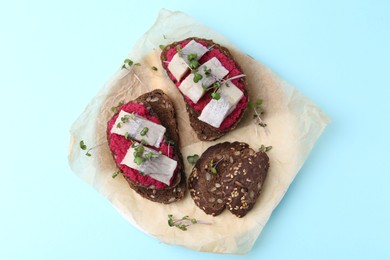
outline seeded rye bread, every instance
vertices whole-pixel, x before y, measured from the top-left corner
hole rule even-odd
[[[226,206],[232,213],[238,217],[242,217],[246,215],[248,211],[252,209],[259,195],[269,167],[269,160],[267,154],[262,152],[257,153],[245,143],[239,142],[230,143],[225,142],[210,147],[203,153],[195,165],[189,177],[189,187],[190,193],[196,205],[206,213],[211,215],[216,216],[222,213]],[[210,162],[213,160],[214,165],[217,161],[218,163],[215,167],[218,173],[214,174],[210,172]]]
[[[203,153],[193,168],[189,178],[189,191],[196,205],[206,213],[214,216],[218,215],[225,209],[226,199],[223,190],[223,181],[222,183],[223,173],[227,171],[231,165],[242,157],[247,155],[252,149],[249,148],[248,144],[239,142],[223,142],[210,147]],[[218,173],[212,173],[210,170],[210,164],[212,160]]]
[[[227,173],[222,176],[222,182],[224,185],[224,192],[226,199],[226,205],[229,211],[238,217],[244,217],[254,206],[258,197],[259,197],[263,184],[266,178],[269,166],[269,158],[265,152],[259,152],[248,156],[247,156],[231,165],[228,170]]]
[[[235,129],[244,114],[245,108],[242,112],[237,120],[228,128],[222,131],[198,119],[200,112],[195,111],[188,103],[185,98],[184,100],[186,104],[186,109],[189,115],[190,124],[196,133],[199,139],[203,141],[210,141],[215,140],[221,137],[232,130]],[[167,53],[171,48],[175,48],[181,42],[188,40],[192,40],[206,42],[207,46],[212,48],[217,49],[224,54],[229,58],[234,61],[233,57],[228,49],[216,43],[211,40],[200,38],[195,37],[191,37],[184,40],[172,43],[168,45],[163,49],[160,57],[162,64],[163,68],[168,71]],[[241,80],[245,87],[244,90],[244,96],[248,97],[247,84],[244,76]],[[236,67],[241,71],[242,71],[239,65],[235,62]],[[176,83],[176,81],[173,82]]]
[[[173,104],[167,95],[161,89],[157,89],[139,96],[134,102],[142,103],[148,107],[150,114],[158,117],[161,123],[166,129],[165,140],[171,140],[175,143],[172,146],[174,150],[175,157],[173,159],[178,162],[179,171],[176,177],[168,188],[162,189],[155,189],[148,187],[144,187],[136,183],[122,173],[131,188],[135,190],[140,195],[152,201],[167,204],[180,200],[185,196],[186,188],[186,178],[183,163],[182,156],[179,149],[180,142],[174,108]]]

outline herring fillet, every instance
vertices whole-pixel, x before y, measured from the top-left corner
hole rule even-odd
[[[220,100],[213,99],[206,105],[202,111],[200,116],[197,118],[200,120],[207,123],[216,128],[219,128],[222,123],[227,116],[234,110],[236,106],[243,96],[243,92],[238,88],[230,81],[222,85],[222,87],[217,91],[220,95]]]
[[[170,185],[170,180],[172,177],[177,165],[177,161],[174,160],[162,154],[160,154],[156,151],[147,147],[144,147],[144,154],[150,152],[154,154],[157,158],[148,159],[138,166],[134,161],[134,152],[136,151],[134,147],[130,146],[124,158],[121,163],[122,164],[139,171],[146,175],[150,176],[152,178],[168,185]]]
[[[205,93],[204,87],[209,87],[215,82],[224,78],[229,72],[221,63],[215,56],[200,66],[199,67],[197,73],[201,75],[202,79],[197,82],[194,82],[194,74],[192,73],[187,76],[180,85],[179,88],[182,93],[190,99],[196,104],[199,100]],[[205,70],[210,70],[211,75],[207,76],[206,77]]]
[[[162,140],[166,131],[166,128],[162,126],[135,114],[132,114],[121,110],[110,132],[113,133],[124,136],[128,133],[129,137],[136,139],[138,141],[145,140],[148,144],[153,146],[159,148]],[[145,127],[148,129],[147,133],[143,136],[141,136],[141,132]],[[128,117],[128,122],[123,123],[121,119],[125,117]],[[121,125],[118,128],[118,122]]]
[[[207,48],[201,44],[200,44],[193,40],[191,40],[186,46],[182,48],[181,53],[176,53],[168,65],[168,68],[171,73],[176,79],[178,81],[180,81],[183,76],[188,70],[189,69],[187,56],[190,54],[196,54],[198,61],[208,50],[208,48]]]

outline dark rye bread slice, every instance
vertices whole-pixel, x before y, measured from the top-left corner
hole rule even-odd
[[[139,185],[122,173],[122,174],[128,183],[130,187],[143,197],[155,202],[167,204],[180,200],[185,196],[186,188],[186,178],[184,170],[183,161],[179,148],[180,142],[174,107],[172,102],[166,94],[161,89],[157,89],[139,96],[134,102],[143,103],[149,110],[150,114],[157,116],[162,124],[166,129],[165,140],[169,140],[173,141],[172,147],[173,147],[175,156],[174,159],[178,162],[179,172],[169,187],[162,189],[155,189],[152,187],[146,187]]]
[[[223,189],[226,200],[226,205],[229,211],[238,217],[244,217],[254,206],[258,197],[259,197],[263,184],[266,178],[269,166],[269,158],[265,152],[260,152],[247,156],[231,165],[227,171],[222,177],[222,181],[224,185],[224,189]]]
[[[223,130],[214,127],[198,119],[201,112],[195,110],[188,102],[184,97],[186,105],[186,109],[189,115],[190,124],[196,133],[199,139],[203,141],[210,141],[215,140],[221,137],[236,128],[244,114],[246,107],[241,111],[238,117],[233,124],[229,127]],[[168,72],[168,65],[167,54],[170,49],[174,48],[183,41],[190,40],[205,42],[210,49],[211,45],[213,49],[217,49],[227,57],[231,60],[235,62],[235,66],[242,72],[241,68],[234,59],[230,52],[227,48],[220,45],[212,41],[212,40],[194,37],[191,37],[181,41],[174,42],[168,45],[163,49],[160,57],[162,64],[163,68]],[[247,83],[245,77],[239,79],[244,85],[243,93],[245,98],[248,99]],[[177,81],[171,77],[171,79],[176,85]]]
[[[196,205],[206,213],[214,216],[219,215],[225,208],[226,201],[223,192],[223,185],[222,181],[223,173],[226,172],[233,163],[249,152],[249,146],[245,143],[236,142],[232,143],[228,142],[223,142],[210,147],[205,151],[196,163],[189,177],[189,187],[190,193]],[[214,167],[218,170],[216,174],[211,172],[211,161],[213,161]]]

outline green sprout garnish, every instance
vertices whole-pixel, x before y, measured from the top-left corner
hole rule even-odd
[[[117,169],[112,175],[112,177],[113,179],[117,177],[121,172],[120,169]]]
[[[162,51],[165,47],[165,45],[159,45],[159,47]]]
[[[272,148],[272,146],[267,146],[267,147],[262,144],[260,148],[259,147],[259,152],[267,152],[271,150]]]
[[[154,66],[153,65],[151,69],[155,71],[158,71],[158,68]]]
[[[219,100],[221,96],[220,95],[219,93],[215,92],[211,93],[211,95],[212,99]]]
[[[211,160],[210,163],[210,169],[211,173],[216,174],[217,174],[216,164],[215,166],[214,164],[214,160]]]
[[[145,136],[147,133],[149,129],[146,127],[144,127],[140,133],[141,136]]]
[[[122,69],[127,69],[125,68],[130,67],[135,63],[133,61],[129,59],[125,59],[124,62],[123,66],[122,64]]]
[[[182,57],[183,56],[182,51],[182,49],[180,45],[177,45],[176,48],[176,50],[180,57]]]
[[[191,155],[187,156],[187,160],[190,164],[194,165],[199,158],[199,155],[197,154],[193,154],[195,155]]]
[[[82,150],[86,150],[87,148],[87,147],[82,139],[80,142],[80,147]]]
[[[120,108],[124,103],[124,101],[120,101],[117,106],[112,107],[111,110],[113,113],[114,111],[114,114],[118,113],[119,106]]]
[[[86,150],[87,149],[87,145],[85,145],[84,140],[81,140],[80,143],[80,147],[82,150]],[[91,156],[90,151],[94,148],[89,148],[85,154],[85,155],[89,157]]]
[[[208,77],[211,75],[211,69],[208,69],[207,66],[204,66],[203,69],[205,76]]]
[[[123,116],[120,118],[121,122],[119,122],[116,126],[117,128],[121,128],[123,122],[124,123],[128,123],[130,119],[135,119],[135,115],[134,112],[130,114],[127,114]]]
[[[169,214],[168,217],[168,225],[171,227],[175,227],[183,231],[186,231],[188,226],[195,224],[203,224],[210,225],[211,223],[198,220],[194,218],[189,218],[189,216],[185,216],[180,219],[175,219],[172,214]]]
[[[197,56],[198,57],[196,53],[192,53],[194,54],[189,54],[187,57],[188,61],[197,60]]]
[[[262,109],[263,100],[261,99],[256,99],[256,101],[254,102],[248,102],[248,107],[249,109],[253,109],[254,112],[253,117],[256,121],[258,125],[262,127],[266,127],[268,125],[266,124],[265,124],[261,118],[261,115],[265,112],[263,108]]]
[[[196,83],[200,81],[198,80],[201,80],[203,78],[201,74],[195,73],[194,76],[193,81]]]
[[[133,154],[134,156],[134,163],[137,163],[135,164],[140,165],[149,159],[153,159],[158,158],[161,153],[163,152],[159,151],[158,154],[157,154],[150,152],[145,153],[145,148],[142,143],[138,143],[140,144],[134,142],[131,146],[135,150]]]

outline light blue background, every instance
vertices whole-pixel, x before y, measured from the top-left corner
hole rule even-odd
[[[15,1],[0,2],[0,110],[2,122],[1,132],[0,229],[0,259],[200,259],[376,259],[390,259],[390,140],[389,136],[390,128],[390,5],[388,1],[303,1],[165,1],[99,1]],[[194,252],[184,248],[162,244],[157,239],[147,236],[126,222],[106,200],[72,173],[67,164],[68,129],[103,84],[116,70],[136,41],[153,23],[161,7],[183,11],[223,34],[241,49],[267,65],[283,78],[290,82],[316,103],[332,118],[332,122],[321,137],[281,203],[275,211],[251,252],[245,257]]]

